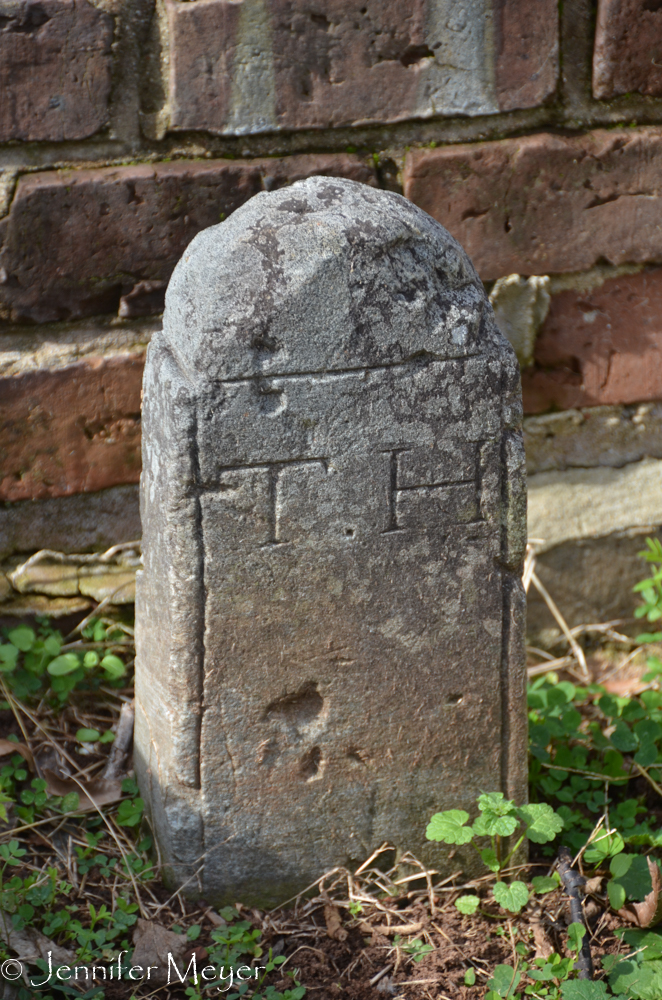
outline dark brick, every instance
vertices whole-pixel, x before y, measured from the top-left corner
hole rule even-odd
[[[241,161],[183,161],[91,170],[51,171],[21,177],[8,217],[0,222],[0,318],[16,322],[47,322],[118,311],[123,296],[122,315],[141,315],[162,309],[162,288],[186,246],[199,231],[222,220],[254,194],[266,188],[275,188],[314,174],[341,176],[376,185],[375,170],[351,155],[297,156],[271,160]]]
[[[662,96],[662,5],[655,0],[599,0],[593,60],[593,93],[596,98],[609,98],[634,91],[653,96]]]
[[[477,115],[537,105],[554,91],[558,69],[557,9],[555,0],[482,0],[469,11],[432,0],[410,0],[405,9],[394,0],[269,0],[263,6],[233,3],[226,0],[198,0],[194,3],[166,0],[170,53],[169,99],[171,128],[242,134],[279,129],[321,128],[370,122],[386,122],[443,114]],[[496,52],[484,33],[494,5]],[[496,80],[488,67],[494,60]]]
[[[111,76],[111,45],[113,38],[113,18],[84,0],[0,0],[0,142],[12,139],[57,141],[86,138],[107,124]]]
[[[522,372],[524,406],[527,413],[539,413],[552,409],[564,409],[610,404],[626,404],[659,399],[662,394],[662,268],[653,268],[637,274],[612,278],[588,292],[569,290],[553,295],[549,313],[536,341],[533,365]]]
[[[543,133],[498,141],[409,152],[404,173],[404,194],[448,228],[470,255],[482,278],[487,280],[513,273],[527,275],[586,270],[602,260],[611,263],[662,261],[662,199],[659,192],[662,167],[662,128],[651,127],[636,129],[599,130],[573,138]]]
[[[493,0],[496,44],[496,56],[495,65],[497,98],[500,112],[535,106],[554,93],[558,72],[558,10],[556,0]]]
[[[98,491],[113,486],[138,482],[141,468],[140,417],[142,375],[144,356],[137,354],[91,358],[57,369],[40,369],[0,379],[0,502],[68,496],[77,493]]]

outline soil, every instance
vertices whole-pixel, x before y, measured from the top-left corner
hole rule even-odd
[[[297,969],[296,978],[306,989],[309,1000],[381,1000],[483,1000],[496,964],[514,964],[516,945],[526,945],[526,960],[555,951],[565,956],[566,929],[570,920],[567,898],[560,889],[534,900],[520,915],[508,917],[493,904],[486,901],[481,911],[469,917],[459,913],[453,903],[459,892],[449,892],[446,899],[435,898],[433,914],[428,897],[416,900],[406,897],[381,902],[380,909],[354,917],[328,893],[303,903],[296,909],[269,913],[241,910],[241,916],[263,930],[261,942],[265,950],[288,956],[287,969]],[[591,934],[591,952],[599,979],[602,956],[624,950],[613,931],[626,925],[620,917],[609,910],[600,896],[587,900],[586,912]],[[372,930],[371,926],[420,924],[420,930],[402,936],[402,945],[416,937],[434,949],[417,961],[394,943],[394,935]],[[182,988],[164,988],[155,992],[139,991],[135,997],[161,997],[165,1000],[188,1000]],[[195,945],[199,969],[205,963],[212,925],[205,920],[203,932]],[[200,919],[201,902],[178,901],[188,912],[179,916],[180,926]],[[128,1000],[129,994],[126,982],[106,986],[106,1000]],[[292,989],[292,979],[272,972],[267,981],[278,990]],[[464,984],[465,973],[472,968],[477,979],[472,987]],[[184,958],[187,963],[193,951],[191,947]]]

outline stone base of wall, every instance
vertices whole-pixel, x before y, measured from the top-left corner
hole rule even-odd
[[[5,559],[15,554],[27,554],[42,549],[50,549],[65,553],[103,551],[112,545],[141,539],[138,485],[124,485],[97,492],[42,500],[0,504],[0,559]]]
[[[632,617],[638,599],[631,589],[646,574],[646,565],[637,554],[644,548],[646,535],[662,535],[654,525],[635,527],[598,537],[576,538],[562,542],[538,554],[536,571],[570,626]],[[138,486],[129,485],[112,488],[97,493],[0,505],[0,559],[3,570],[13,567],[20,558],[43,548],[66,553],[104,551],[113,545],[137,540],[141,538]],[[28,596],[12,594],[3,572],[0,578],[0,617],[27,617],[36,613],[59,618],[76,610],[72,603],[78,600],[83,611],[89,606],[89,601],[32,594]],[[528,597],[528,632],[534,640],[539,631],[557,625],[540,595],[531,586]]]
[[[541,581],[550,593],[570,627],[619,619],[631,619],[639,601],[632,591],[633,586],[646,576],[646,563],[637,555],[645,546],[645,538],[652,535],[662,537],[658,531],[634,529],[601,537],[565,542],[541,554],[537,560],[536,571]],[[538,592],[531,585],[528,596],[528,635],[534,640],[541,630],[558,626]]]

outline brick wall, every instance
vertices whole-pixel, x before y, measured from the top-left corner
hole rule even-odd
[[[540,541],[542,567],[572,618],[617,613],[627,607],[642,535],[662,522],[662,6],[642,0],[471,0],[127,0],[0,0],[0,559],[12,561],[37,548],[91,549],[131,539],[137,531],[137,484],[140,468],[140,375],[146,344],[157,327],[169,275],[187,243],[201,229],[221,221],[254,194],[315,174],[341,176],[401,192],[442,222],[465,246],[491,293],[498,320],[519,351],[523,373],[532,532]],[[544,624],[544,615],[532,605],[532,621]]]

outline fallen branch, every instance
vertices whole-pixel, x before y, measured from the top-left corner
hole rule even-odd
[[[586,884],[586,879],[572,868],[572,855],[566,846],[559,847],[557,866],[560,878],[566,893],[570,899],[570,905],[571,921],[584,927],[585,932],[577,959],[578,979],[593,980],[594,971],[588,931],[586,927],[582,903],[581,888]]]
[[[377,933],[385,936],[398,934],[405,935],[413,934],[419,932],[424,926],[423,920],[409,923],[397,925],[372,925],[366,922],[360,923],[360,929],[362,933]]]

